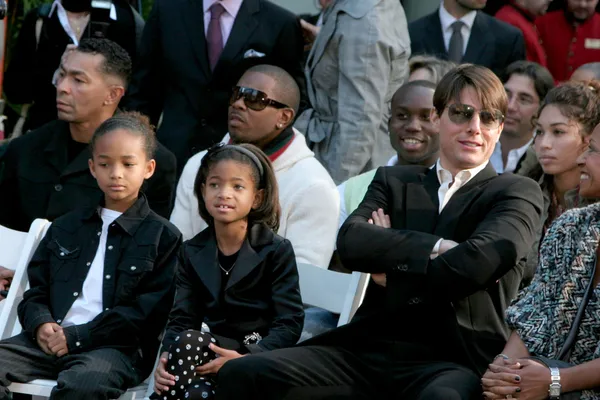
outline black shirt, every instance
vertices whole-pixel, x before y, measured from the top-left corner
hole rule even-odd
[[[44,218],[51,221],[77,208],[97,206],[104,195],[89,170],[88,161],[91,157],[89,146],[81,144],[82,150],[75,156],[77,144],[72,142],[68,123],[64,121],[53,121],[27,134],[10,141],[6,150],[0,157],[0,224],[15,230],[27,231],[35,218]],[[142,188],[148,199],[151,208],[161,216],[168,218],[171,212],[176,180],[176,163],[174,155],[159,144],[155,153],[156,169],[153,176],[145,182]]]

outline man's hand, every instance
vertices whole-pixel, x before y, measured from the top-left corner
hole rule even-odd
[[[372,211],[372,218],[368,220],[369,223],[384,228],[391,228],[391,222],[389,216],[385,214],[381,208],[376,211]],[[385,273],[381,273],[377,274],[371,274],[371,277],[375,283],[383,287],[386,287],[387,277]]]
[[[0,266],[0,292],[3,291],[8,291],[14,275],[14,271]],[[4,296],[0,295],[0,300],[4,299]]]
[[[457,242],[451,240],[443,239],[440,245],[439,251],[438,252],[438,256],[439,256],[450,250],[455,247],[459,245],[458,244]]]
[[[36,342],[45,353],[49,355],[55,355],[50,349],[48,345],[50,338],[58,331],[63,329],[57,324],[55,323],[46,323],[39,326],[36,331]]]
[[[168,391],[171,387],[175,385],[176,381],[174,376],[170,374],[166,371],[167,368],[168,352],[163,352],[160,357],[158,365],[154,375],[155,380],[154,385],[154,392],[160,395],[163,391]]]
[[[58,326],[59,329],[48,339],[47,345],[49,350],[58,357],[61,357],[69,353],[68,348],[66,337],[62,328],[62,327]]]
[[[242,357],[244,356],[233,350],[227,350],[217,346],[211,343],[208,347],[217,354],[217,358],[204,365],[200,366],[196,368],[196,372],[200,374],[200,375],[217,374],[219,370],[227,361],[238,358]]]
[[[305,46],[304,47],[304,51],[310,51],[314,42],[320,31],[320,27],[318,27],[303,20],[300,20]]]

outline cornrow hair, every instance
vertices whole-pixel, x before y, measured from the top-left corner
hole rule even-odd
[[[110,132],[121,129],[125,130],[144,139],[144,151],[148,160],[153,159],[157,147],[157,143],[154,128],[151,124],[148,117],[138,112],[122,112],[103,122],[96,130],[89,144],[92,155],[94,153],[95,145],[99,138]]]

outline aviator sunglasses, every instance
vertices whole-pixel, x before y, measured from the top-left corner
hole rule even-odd
[[[229,105],[233,105],[238,99],[243,98],[244,104],[249,108],[256,111],[262,111],[268,106],[270,106],[279,109],[286,108],[290,108],[289,106],[274,100],[268,98],[267,94],[261,91],[254,89],[245,87],[235,86],[233,89],[232,94],[230,98]]]
[[[451,121],[456,124],[464,124],[471,121],[477,111],[474,107],[465,104],[455,103],[448,106],[448,116]],[[478,112],[481,123],[483,126],[489,129],[496,129],[504,120],[504,116],[500,110],[492,109],[483,109]]]

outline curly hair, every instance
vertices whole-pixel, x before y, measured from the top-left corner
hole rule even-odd
[[[578,123],[582,126],[582,135],[587,136],[591,134],[594,129],[600,122],[600,81],[593,80],[585,82],[565,82],[550,90],[540,105],[536,118],[538,118],[545,107],[549,105],[553,105],[560,109],[561,113],[566,117]]]

